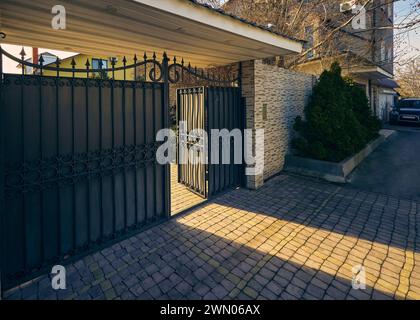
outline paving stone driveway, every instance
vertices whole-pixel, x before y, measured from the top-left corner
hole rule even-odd
[[[41,277],[32,283],[7,293],[8,299],[57,299],[308,299],[384,299],[399,298],[420,299],[420,256],[418,252],[420,238],[417,232],[420,225],[419,204],[415,202],[288,175],[282,175],[270,180],[260,191],[238,190],[224,195],[198,209],[85,258],[67,267],[67,290],[57,293],[51,289],[48,276]],[[352,269],[356,264],[365,266],[367,286],[365,290],[353,290],[351,285]]]

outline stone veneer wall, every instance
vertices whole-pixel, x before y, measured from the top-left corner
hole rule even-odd
[[[293,128],[294,119],[299,115],[303,115],[304,108],[307,103],[316,80],[314,76],[281,68],[276,65],[267,64],[260,60],[256,61],[248,61],[242,63],[242,93],[246,101],[246,106],[247,128],[258,129],[263,128],[265,137],[264,149],[264,174],[257,176],[247,176],[247,188],[256,189],[262,186],[265,180],[280,172],[283,168],[284,164],[285,156],[290,150],[291,141],[294,135]],[[263,109],[266,109],[266,120],[263,119],[264,113]]]

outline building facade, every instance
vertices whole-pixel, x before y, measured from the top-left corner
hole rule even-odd
[[[297,2],[296,5],[287,5],[288,13],[282,17],[271,16],[267,15],[270,1],[254,2],[251,9],[251,4],[247,5],[247,1],[231,0],[225,4],[224,9],[233,14],[242,15],[248,19],[255,17],[257,23],[263,23],[282,30],[287,30],[288,34],[306,40],[303,54],[299,56],[288,57],[278,60],[280,64],[288,68],[318,76],[335,61],[339,62],[343,70],[343,74],[352,78],[356,84],[365,90],[371,104],[372,112],[383,121],[387,121],[389,110],[393,107],[396,94],[394,90],[398,85],[393,81],[394,63],[394,34],[393,30],[394,16],[393,0],[374,0],[364,7],[360,1],[347,1],[347,7],[342,4],[346,1],[328,0]],[[257,12],[261,9],[261,15],[257,14],[251,15],[249,11]],[[276,1],[272,1],[273,9],[278,5]]]

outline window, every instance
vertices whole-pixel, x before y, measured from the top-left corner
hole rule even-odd
[[[305,49],[307,50],[311,48],[313,48],[314,44],[313,28],[311,26],[307,26],[306,28],[305,26],[305,40],[306,38]],[[308,52],[307,57],[309,59],[314,57],[314,53],[312,49],[311,51]]]
[[[92,61],[92,69],[108,69],[108,60],[100,59],[93,58]]]
[[[108,69],[108,60],[102,59],[92,58],[92,69]],[[103,79],[107,77],[107,73],[105,72],[99,72],[94,74],[95,77],[103,78]]]
[[[399,103],[399,108],[411,108],[420,109],[420,100],[401,100]]]
[[[387,12],[388,18],[392,18],[393,16],[393,2],[389,2],[388,5]]]
[[[393,60],[393,48],[391,47],[389,48],[388,49],[388,53],[387,60],[390,62],[394,61]]]
[[[380,44],[380,62],[384,62],[386,59],[386,51],[385,42],[383,39]]]

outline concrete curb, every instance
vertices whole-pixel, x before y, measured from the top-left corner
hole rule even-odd
[[[378,147],[397,131],[384,129],[380,131],[380,137],[369,143],[365,148],[355,155],[348,158],[338,163],[318,160],[291,155],[286,155],[285,166],[284,171],[297,174],[318,178],[337,183],[346,183],[348,175],[366,158]]]

